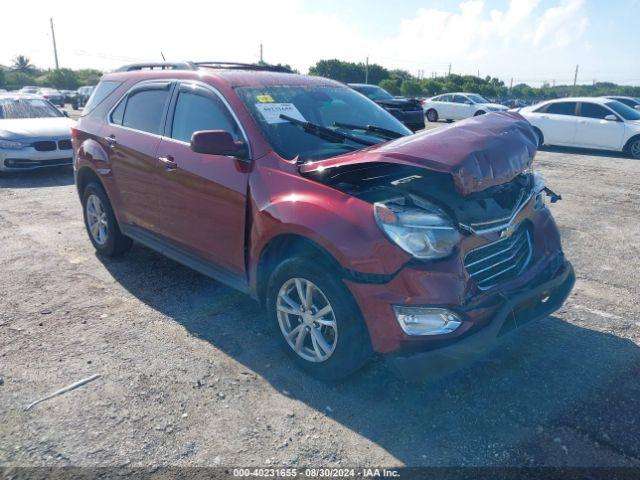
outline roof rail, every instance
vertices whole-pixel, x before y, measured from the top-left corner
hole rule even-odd
[[[146,62],[144,63],[133,63],[122,66],[115,70],[115,72],[126,72],[140,70],[156,70],[154,69],[163,70],[196,70],[198,67],[191,62]]]
[[[289,68],[281,65],[259,64],[251,64],[234,62],[214,61],[203,61],[199,62],[193,62],[193,65],[200,67],[218,69],[235,69],[246,70],[267,71],[287,73],[295,73]]]

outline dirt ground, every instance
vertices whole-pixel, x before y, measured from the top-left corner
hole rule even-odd
[[[2,176],[0,184],[0,465],[155,466],[159,465],[292,466],[334,465],[339,466],[512,466],[640,466],[640,223],[640,162],[592,152],[549,150],[538,153],[536,166],[564,199],[551,207],[562,230],[565,249],[577,272],[577,285],[566,305],[553,316],[528,326],[480,362],[433,384],[416,386],[398,381],[380,358],[343,383],[327,384],[312,379],[291,365],[264,323],[264,313],[248,298],[138,245],[119,260],[105,260],[95,255],[82,224],[80,207],[70,169]],[[93,374],[102,375],[95,381],[24,411],[31,401]]]

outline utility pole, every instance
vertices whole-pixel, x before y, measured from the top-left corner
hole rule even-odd
[[[452,75],[451,74],[451,62],[449,65],[448,72],[448,76]]]
[[[55,35],[53,20],[54,19],[50,18],[50,24],[52,36],[55,62],[55,67],[57,71],[59,67],[57,49]]]
[[[477,77],[480,78],[480,71],[478,68]]]
[[[367,55],[366,59],[365,68],[365,84],[368,84],[369,68],[369,58]]]
[[[259,49],[259,56],[260,58],[259,63],[262,64],[264,63],[263,58],[263,45],[261,41]]]
[[[509,91],[510,91],[511,94],[513,87],[513,80],[514,80],[512,76],[511,78]]]
[[[574,91],[575,92],[576,87],[577,83],[577,79],[579,67],[579,65],[576,65],[576,67],[574,77],[574,81],[573,85]]]

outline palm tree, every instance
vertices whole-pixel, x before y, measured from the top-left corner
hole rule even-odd
[[[30,62],[29,58],[23,55],[19,55],[14,58],[13,69],[20,72],[25,73],[30,73],[36,68]]]

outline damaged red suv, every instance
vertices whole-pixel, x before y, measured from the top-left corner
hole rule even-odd
[[[247,293],[264,304],[283,347],[301,367],[321,379],[338,379],[358,369],[376,352],[384,354],[402,376],[415,379],[448,372],[492,347],[505,333],[559,309],[575,283],[573,269],[563,254],[558,230],[545,202],[545,195],[557,199],[531,167],[538,141],[528,122],[515,113],[494,113],[415,135],[381,107],[341,83],[322,78],[298,75],[266,66],[212,63],[131,65],[102,78],[73,133],[76,182],[90,239],[98,253],[109,257],[124,253],[135,240],[196,270]]]

